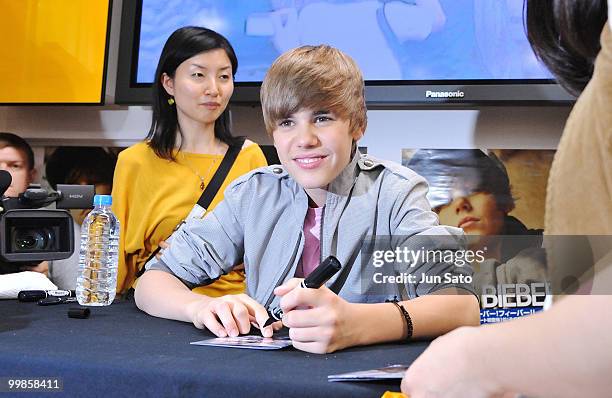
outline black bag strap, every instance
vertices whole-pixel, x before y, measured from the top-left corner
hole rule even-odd
[[[241,150],[245,140],[245,137],[239,137],[234,145],[230,145],[214,175],[196,203],[206,210],[210,205],[215,197],[230,171]],[[147,259],[143,265],[142,268],[137,271],[136,276],[138,279],[145,271],[144,265],[147,263],[157,255],[161,249],[159,246]],[[182,220],[173,231],[176,231],[186,220]]]
[[[245,138],[241,136],[235,144],[229,147],[217,170],[206,188],[196,203],[206,210],[210,205],[226,178],[238,155],[242,148]]]

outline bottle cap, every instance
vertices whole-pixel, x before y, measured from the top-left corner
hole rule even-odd
[[[110,195],[95,195],[94,198],[93,202],[94,206],[98,206],[100,205],[104,206],[108,206],[112,205],[112,196]]]
[[[68,310],[68,317],[73,318],[81,319],[85,319],[89,317],[90,313],[90,309],[89,308],[77,307],[73,307]]]

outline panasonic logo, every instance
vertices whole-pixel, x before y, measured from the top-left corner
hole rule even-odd
[[[75,194],[70,194],[68,197],[72,199],[79,199],[83,198],[83,195]]]
[[[462,98],[466,97],[464,92],[459,90],[457,91],[452,91],[448,92],[442,91],[433,91],[427,90],[426,93],[426,98]]]

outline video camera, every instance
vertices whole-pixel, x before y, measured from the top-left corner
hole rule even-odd
[[[49,192],[35,184],[30,185],[27,190],[16,198],[3,196],[13,180],[11,175],[6,171],[0,169],[0,274],[18,272],[23,265],[34,265],[46,260],[58,260],[70,257],[74,251],[75,242],[74,237],[73,219],[71,215],[66,209],[85,209],[92,208],[93,198],[95,191],[94,185],[57,185],[57,191]],[[56,209],[43,209],[41,208],[56,202]]]

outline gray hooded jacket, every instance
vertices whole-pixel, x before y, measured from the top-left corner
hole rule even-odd
[[[304,190],[281,166],[275,165],[257,169],[237,179],[226,189],[224,200],[202,219],[192,219],[172,235],[169,249],[164,250],[160,260],[152,259],[145,268],[164,270],[172,273],[189,286],[209,284],[244,262],[248,294],[266,307],[279,305],[273,293],[274,288],[293,277],[301,257],[304,245],[303,226],[308,206],[308,198]],[[460,249],[464,243],[462,229],[439,226],[436,214],[431,211],[426,197],[427,185],[424,179],[409,169],[392,162],[378,160],[357,152],[349,164],[329,186],[321,223],[321,259],[334,254],[344,267],[326,285],[349,302],[379,302],[396,297],[402,299],[414,298],[446,287],[457,287],[474,292],[470,283],[452,283],[442,280],[435,283],[394,283],[376,284],[371,276],[370,255],[362,256],[362,246],[374,237],[385,237],[391,250],[401,246],[417,249],[425,247],[442,248],[437,236],[443,235],[444,249]],[[471,269],[467,266],[459,267],[452,263],[437,262],[421,262],[410,270],[425,275],[471,276]]]

